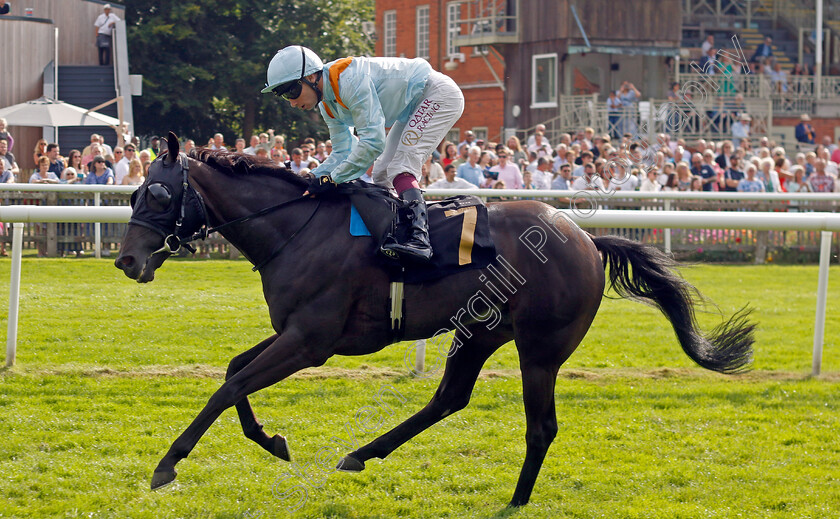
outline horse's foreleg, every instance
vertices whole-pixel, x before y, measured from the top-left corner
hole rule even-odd
[[[270,437],[263,431],[263,425],[258,421],[246,395],[235,405],[245,436],[253,441],[275,456],[286,461],[290,461],[290,455],[287,442],[283,436],[277,435]],[[228,380],[246,366],[278,338],[276,334],[247,351],[233,358],[230,363],[224,380]]]
[[[345,471],[357,472],[365,469],[364,462],[372,457],[384,458],[407,441],[447,416],[466,407],[481,369],[488,357],[506,341],[506,337],[483,329],[480,338],[477,334],[466,340],[460,332],[456,332],[453,344],[463,345],[448,358],[443,376],[438,388],[431,400],[425,407],[393,429],[346,456],[339,462],[337,469]],[[441,356],[447,354],[440,351]]]
[[[249,394],[269,386],[302,369],[316,365],[324,360],[307,356],[305,350],[300,345],[304,342],[300,334],[287,332],[278,337],[270,344],[253,360],[228,379],[211,397],[203,409],[188,427],[174,442],[155,470],[151,485],[153,489],[169,483],[176,477],[175,465],[182,459],[187,457],[202,436],[223,411],[233,406]]]

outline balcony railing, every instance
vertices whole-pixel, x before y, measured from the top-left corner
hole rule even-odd
[[[518,18],[519,6],[519,0],[461,0],[448,3],[449,6],[458,6],[459,17],[454,28],[451,27],[453,42],[456,46],[472,46],[514,43],[519,43],[519,30],[520,26]]]
[[[748,99],[736,102],[734,98],[721,98],[695,99],[688,103],[665,100],[645,100],[617,111],[608,110],[606,103],[598,100],[597,95],[561,96],[557,116],[544,122],[546,129],[545,133],[550,142],[557,144],[560,133],[578,132],[587,127],[593,128],[597,134],[609,134],[615,139],[629,133],[633,140],[647,140],[654,143],[658,134],[666,133],[675,138],[683,138],[689,141],[701,138],[718,140],[731,138],[733,124],[741,113],[748,113],[751,118],[751,136],[754,144],[760,137],[772,135],[772,108],[768,99]],[[533,128],[516,132],[521,141],[534,132]]]
[[[772,103],[774,113],[781,115],[807,113],[814,113],[817,100],[816,94],[816,78],[812,76],[787,76],[783,82],[776,81],[768,74],[734,74],[730,77],[695,73],[682,74],[672,79],[685,85],[691,82],[698,85],[709,87],[711,96],[733,96],[739,94],[746,98],[754,98],[769,99]],[[821,91],[819,99],[836,99],[840,94],[840,76],[822,76],[821,81]]]
[[[712,20],[721,25],[729,25],[733,22],[738,21],[750,23],[753,18],[769,18],[773,16],[775,3],[780,0],[684,0],[683,9],[683,20],[690,22],[704,19]]]

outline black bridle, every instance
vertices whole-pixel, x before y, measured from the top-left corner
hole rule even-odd
[[[219,225],[211,227],[208,222],[208,214],[204,200],[200,193],[190,184],[188,175],[189,166],[186,154],[180,152],[177,160],[170,164],[165,163],[166,151],[154,161],[162,161],[162,168],[170,168],[177,164],[180,168],[179,175],[181,179],[180,205],[173,230],[169,233],[157,222],[150,218],[144,219],[133,214],[129,222],[149,229],[161,235],[164,239],[163,245],[151,254],[165,253],[170,255],[175,254],[183,247],[195,254],[195,249],[190,243],[199,240],[204,240],[211,234],[231,226],[243,223],[268,214],[287,206],[311,198],[303,196],[282,202],[247,215]],[[253,267],[253,271],[259,270],[280,254],[285,247],[314,217],[320,206],[320,199],[318,199],[314,209],[305,222],[283,243],[278,247],[264,260]],[[196,231],[184,230],[184,221],[191,216],[188,212],[188,205],[198,207],[191,210],[199,212],[199,225]],[[150,190],[154,183],[142,186],[132,194],[130,205],[134,206],[141,189]],[[182,232],[192,233],[187,236],[182,236]],[[189,204],[191,200],[195,200],[195,204]],[[154,192],[152,196],[161,196]]]

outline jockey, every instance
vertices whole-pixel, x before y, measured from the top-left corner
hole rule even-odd
[[[315,177],[307,193],[319,194],[340,183],[360,178],[373,163],[371,176],[376,184],[388,188],[393,187],[410,208],[411,220],[410,237],[403,243],[387,243],[384,248],[415,259],[427,261],[432,257],[425,202],[418,181],[421,177],[421,167],[461,115],[464,107],[464,98],[460,89],[450,77],[436,71],[423,59],[347,57],[324,64],[311,49],[295,45],[279,50],[270,62],[267,72],[267,84],[262,93],[271,92],[289,101],[292,107],[307,111],[318,106],[329,130],[334,150],[323,163],[312,171]],[[359,138],[352,136],[353,127]]]

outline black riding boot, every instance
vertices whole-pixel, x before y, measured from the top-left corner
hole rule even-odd
[[[386,243],[383,248],[397,253],[401,256],[426,262],[430,260],[433,253],[429,239],[428,228],[428,216],[421,189],[413,188],[403,192],[400,196],[407,204],[409,210],[410,228],[410,234],[404,243]]]

